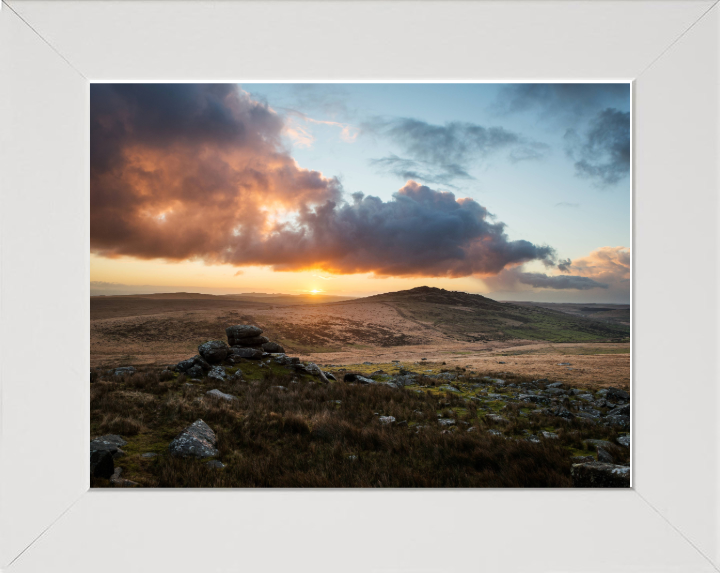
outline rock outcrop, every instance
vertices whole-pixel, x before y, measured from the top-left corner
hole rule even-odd
[[[216,340],[206,342],[198,347],[199,354],[204,360],[210,364],[218,364],[224,360],[229,354],[229,347],[222,341]]]
[[[230,349],[230,355],[228,359],[232,362],[234,360],[239,361],[243,359],[261,359],[263,356],[263,352],[254,348],[233,346]]]
[[[226,328],[226,334],[230,346],[235,346],[237,345],[242,346],[241,341],[257,337],[262,334],[263,330],[255,326],[249,325],[236,325]]]
[[[284,353],[285,351],[284,347],[277,343],[271,342],[267,342],[262,344],[262,348],[265,352],[272,353]]]

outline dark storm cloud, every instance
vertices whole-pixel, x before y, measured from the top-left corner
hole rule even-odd
[[[472,199],[456,199],[453,193],[440,192],[414,182],[410,182],[393,196],[393,200],[385,202],[378,198],[357,193],[352,195],[352,202],[344,203],[328,202],[311,210],[304,211],[294,225],[277,227],[267,239],[244,248],[242,253],[230,253],[227,258],[234,263],[268,263],[281,270],[302,268],[307,265],[307,257],[311,257],[313,265],[335,273],[371,272],[381,276],[438,276],[453,277],[497,273],[508,264],[539,260],[554,264],[554,250],[546,246],[537,246],[524,240],[510,241],[504,231],[505,224],[497,222],[488,222],[488,211]]]
[[[628,83],[622,84],[520,84],[506,85],[501,88],[493,109],[501,113],[510,113],[530,111],[535,110],[547,116],[584,116],[610,104],[619,106],[625,103],[629,106],[630,89]]]
[[[415,276],[459,276],[497,273],[507,265],[539,260],[550,266],[555,261],[553,248],[507,238],[503,222],[490,221],[488,211],[472,199],[456,199],[452,193],[436,191],[411,180],[387,202],[358,192],[345,201],[339,181],[300,167],[282,146],[283,120],[265,104],[230,85],[92,85],[91,96],[91,251],[109,257],[163,258],[172,261],[189,259],[236,265],[269,265],[280,271],[322,268],[335,273],[371,272],[380,275]],[[489,141],[501,141],[508,136],[495,135]]]
[[[408,159],[392,155],[371,161],[372,164],[404,178],[414,175],[436,183],[443,183],[459,178],[472,178],[467,172],[471,163],[485,160],[500,151],[506,151],[510,160],[515,162],[542,158],[549,149],[548,145],[533,141],[501,127],[487,127],[465,122],[452,122],[437,126],[410,117],[392,120],[374,120],[362,124],[362,131],[387,137],[401,148]]]
[[[630,113],[611,108],[603,109],[592,121],[588,129],[581,134],[574,130],[569,130],[565,137],[568,155],[575,161],[576,172],[578,176],[591,179],[601,186],[608,186],[616,183],[628,175],[630,170]]]

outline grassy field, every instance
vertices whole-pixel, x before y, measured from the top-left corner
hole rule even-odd
[[[595,453],[587,439],[614,439],[623,431],[590,421],[569,421],[534,410],[534,406],[498,398],[495,394],[509,391],[457,366],[452,368],[460,378],[451,384],[455,391],[447,390],[448,382],[436,379],[440,369],[401,390],[379,385],[363,386],[341,382],[321,383],[316,377],[294,374],[289,367],[272,364],[260,367],[257,362],[248,361],[226,369],[229,374],[240,368],[246,381],[221,384],[222,391],[238,397],[230,402],[213,399],[204,393],[218,385],[207,380],[189,385],[184,375],[162,381],[158,369],[148,369],[132,376],[114,377],[93,373],[91,385],[91,435],[121,434],[129,441],[116,465],[123,468],[123,477],[148,487],[570,487],[571,457]],[[167,454],[168,444],[188,425],[201,418],[216,432],[224,469],[210,469],[203,460],[173,458]],[[534,443],[524,440],[545,430],[558,434],[558,439]],[[345,367],[352,372],[384,370],[382,365]],[[504,373],[505,386],[521,381],[523,376]],[[614,446],[619,459],[630,457],[625,448]],[[379,416],[394,416],[395,424],[382,424]],[[93,487],[108,486],[108,480],[92,479]],[[506,423],[488,420],[490,413],[503,416]],[[440,424],[439,418],[454,419],[452,427]],[[158,453],[154,458],[143,458],[146,452]],[[499,431],[503,437],[488,433],[489,428]],[[388,365],[385,372],[400,368]]]

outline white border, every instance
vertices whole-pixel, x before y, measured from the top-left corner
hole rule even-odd
[[[718,191],[718,34],[720,19],[715,0],[508,2],[323,2],[302,0],[262,2],[53,2],[10,0],[0,11],[1,192],[0,321],[0,567],[20,571],[478,571],[713,571],[720,565],[718,542],[717,325]],[[438,81],[536,79],[633,79],[634,194],[633,289],[634,490],[626,491],[450,490],[271,490],[184,491],[150,490],[88,492],[87,423],[89,204],[87,94],[88,81],[255,78],[354,80]]]

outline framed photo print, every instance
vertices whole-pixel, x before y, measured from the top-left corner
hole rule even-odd
[[[0,11],[3,75],[1,322],[2,489],[0,535],[2,567],[9,571],[717,571],[717,372],[718,8],[714,1],[385,2],[316,1],[154,2],[7,0]],[[107,541],[124,552],[106,559]],[[157,554],[185,542],[183,554]]]

